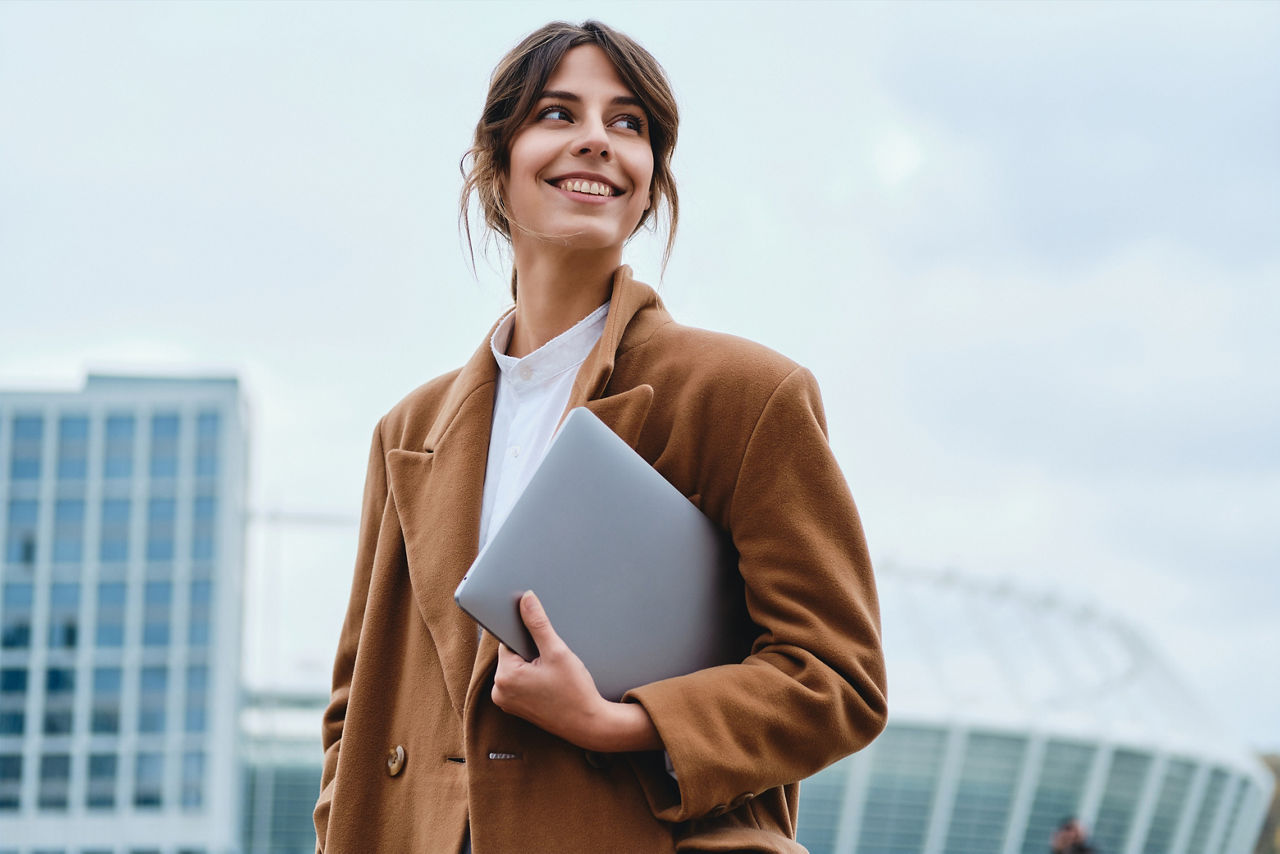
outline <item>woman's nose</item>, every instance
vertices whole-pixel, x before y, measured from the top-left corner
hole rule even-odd
[[[574,144],[574,153],[580,156],[598,155],[603,158],[608,159],[611,155],[609,148],[609,140],[603,124],[599,119],[583,121],[579,124],[580,134]]]

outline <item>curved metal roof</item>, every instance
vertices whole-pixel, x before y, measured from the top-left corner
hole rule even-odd
[[[1030,592],[1008,581],[979,578],[950,571],[931,572],[888,565],[877,570],[888,672],[890,715],[896,721],[914,720],[1032,731],[1125,744],[1212,759],[1261,777],[1263,770],[1253,753],[1206,705],[1194,689],[1126,621],[1085,604],[1069,602],[1056,595]]]

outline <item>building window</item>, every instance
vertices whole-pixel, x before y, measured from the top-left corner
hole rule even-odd
[[[93,693],[91,715],[91,732],[101,734],[118,733],[122,692],[122,669],[117,667],[103,667],[94,669]]]
[[[182,788],[181,801],[183,806],[189,808],[203,806],[203,779],[205,759],[205,754],[200,751],[190,751],[183,754]]]
[[[159,807],[162,803],[163,773],[163,754],[156,752],[137,753],[135,770],[134,805],[140,807]]]
[[[69,734],[72,730],[76,670],[72,668],[57,668],[46,669],[46,690],[43,732],[49,735],[60,735]]]
[[[33,584],[24,582],[6,583],[3,588],[3,595],[0,601],[0,646],[9,649],[30,648],[33,602]]]
[[[86,805],[91,808],[111,808],[115,806],[118,759],[117,754],[90,754],[88,762],[88,778],[86,794]]]
[[[890,725],[880,738],[871,760],[870,783],[857,848],[861,850],[902,854],[923,849],[946,746],[947,733],[933,728]]]
[[[17,810],[19,806],[21,785],[23,758],[21,754],[0,754],[0,810]]]
[[[1079,811],[1089,773],[1097,747],[1077,742],[1052,740],[1047,743],[1041,764],[1041,776],[1036,788],[1021,848],[1022,854],[1041,854],[1055,829],[1065,816],[1076,815]]]
[[[201,478],[209,478],[216,477],[218,466],[218,450],[220,426],[220,415],[216,412],[202,412],[197,417],[196,429],[197,433],[196,448],[196,477]]]
[[[168,670],[163,667],[146,667],[141,669],[141,674],[137,730],[141,733],[157,733],[164,731],[166,715],[166,694],[168,678]]]
[[[192,535],[192,548],[191,557],[195,560],[209,560],[213,558],[215,533],[216,499],[212,496],[197,496],[194,503],[194,515]]]
[[[28,669],[9,667],[0,670],[0,736],[21,736],[25,729],[25,703],[28,685]]]
[[[98,585],[98,606],[96,632],[96,645],[100,647],[114,648],[123,646],[126,602],[126,585],[120,582],[103,582]]]
[[[128,559],[131,503],[128,499],[105,499],[102,503],[99,558],[103,562],[122,562]]]
[[[63,416],[59,421],[59,430],[57,476],[59,480],[82,480],[86,478],[89,423],[88,418],[83,416]]]
[[[1190,851],[1203,851],[1207,849],[1208,838],[1229,776],[1226,771],[1215,767],[1211,772],[1194,823],[1189,844],[1185,850]]]
[[[104,467],[104,477],[109,480],[130,478],[133,468],[135,419],[132,415],[114,415],[107,418],[105,428]]]
[[[50,604],[48,634],[48,645],[50,649],[76,649],[78,639],[80,586],[76,583],[53,583],[50,589]]]
[[[152,581],[145,584],[143,641],[144,646],[167,646],[170,641],[170,627],[172,592],[172,583],[165,581]]]
[[[210,624],[212,589],[212,582],[208,580],[199,580],[191,582],[188,635],[188,644],[193,647],[208,647],[210,639]]]
[[[38,504],[36,500],[12,499],[8,506],[8,520],[5,551],[5,559],[8,563],[31,566],[35,563],[36,553],[38,515]]]
[[[71,759],[70,754],[46,754],[41,757],[38,801],[39,809],[66,809],[68,805]]]
[[[38,480],[40,476],[43,426],[43,418],[39,416],[18,416],[13,419],[12,446],[10,473],[11,479],[16,481],[29,480]]]
[[[80,563],[83,555],[83,537],[85,510],[85,502],[81,499],[61,499],[55,502],[53,561],[59,563]]]
[[[148,504],[148,525],[146,555],[147,559],[153,561],[167,561],[173,559],[176,509],[176,502],[169,498],[151,498]]]
[[[208,673],[208,668],[204,666],[191,666],[187,668],[186,679],[185,717],[184,728],[187,733],[203,733],[206,729],[206,708]]]
[[[151,440],[150,477],[159,479],[175,477],[177,473],[178,453],[179,418],[177,414],[156,414],[151,419]]]
[[[1027,739],[995,734],[969,733],[949,825],[946,850],[958,854],[982,854],[1000,849]]]
[[[1171,849],[1179,818],[1183,814],[1184,804],[1189,792],[1195,768],[1194,763],[1184,760],[1174,760],[1169,762],[1157,799],[1154,813],[1150,822],[1147,836],[1143,849],[1143,854],[1163,854]]]
[[[1094,841],[1103,851],[1120,851],[1125,849],[1131,825],[1152,759],[1150,754],[1118,749],[1113,755],[1107,781],[1094,825]]]

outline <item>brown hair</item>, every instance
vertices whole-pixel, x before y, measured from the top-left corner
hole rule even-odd
[[[591,19],[579,26],[563,22],[548,23],[526,37],[502,59],[493,72],[482,116],[476,127],[473,142],[460,164],[464,179],[460,203],[460,217],[475,264],[468,208],[472,193],[477,195],[486,226],[510,241],[510,222],[501,190],[501,179],[508,172],[510,146],[543,91],[547,81],[567,50],[587,43],[602,48],[625,84],[642,103],[648,119],[649,137],[653,155],[653,173],[650,189],[650,204],[637,225],[635,232],[655,217],[659,202],[665,200],[668,208],[668,235],[663,257],[664,269],[673,247],[678,219],[678,194],[671,166],[679,119],[677,105],[664,70],[649,52],[629,37]],[[513,269],[512,292],[515,296],[515,274]]]

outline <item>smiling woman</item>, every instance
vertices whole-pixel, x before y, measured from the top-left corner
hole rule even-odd
[[[679,118],[665,73],[642,46],[598,23],[547,25],[521,42],[496,69],[464,174],[462,218],[475,194],[488,227],[511,243],[514,302],[464,367],[418,387],[383,417],[374,433],[351,596],[335,662],[332,698],[324,719],[325,772],[315,813],[317,851],[546,852],[589,851],[795,851],[798,781],[873,740],[887,718],[875,583],[854,502],[829,448],[821,400],[812,374],[784,357],[746,340],[677,325],[652,289],[634,280],[621,258],[626,241],[666,206],[673,241],[679,203],[670,166]],[[752,651],[742,661],[640,686],[615,703],[602,698],[582,660],[561,640],[534,593],[525,593],[518,607],[539,654],[527,662],[475,626],[450,595],[528,483],[566,411],[580,405],[592,410],[732,539],[750,621],[733,641]]]

